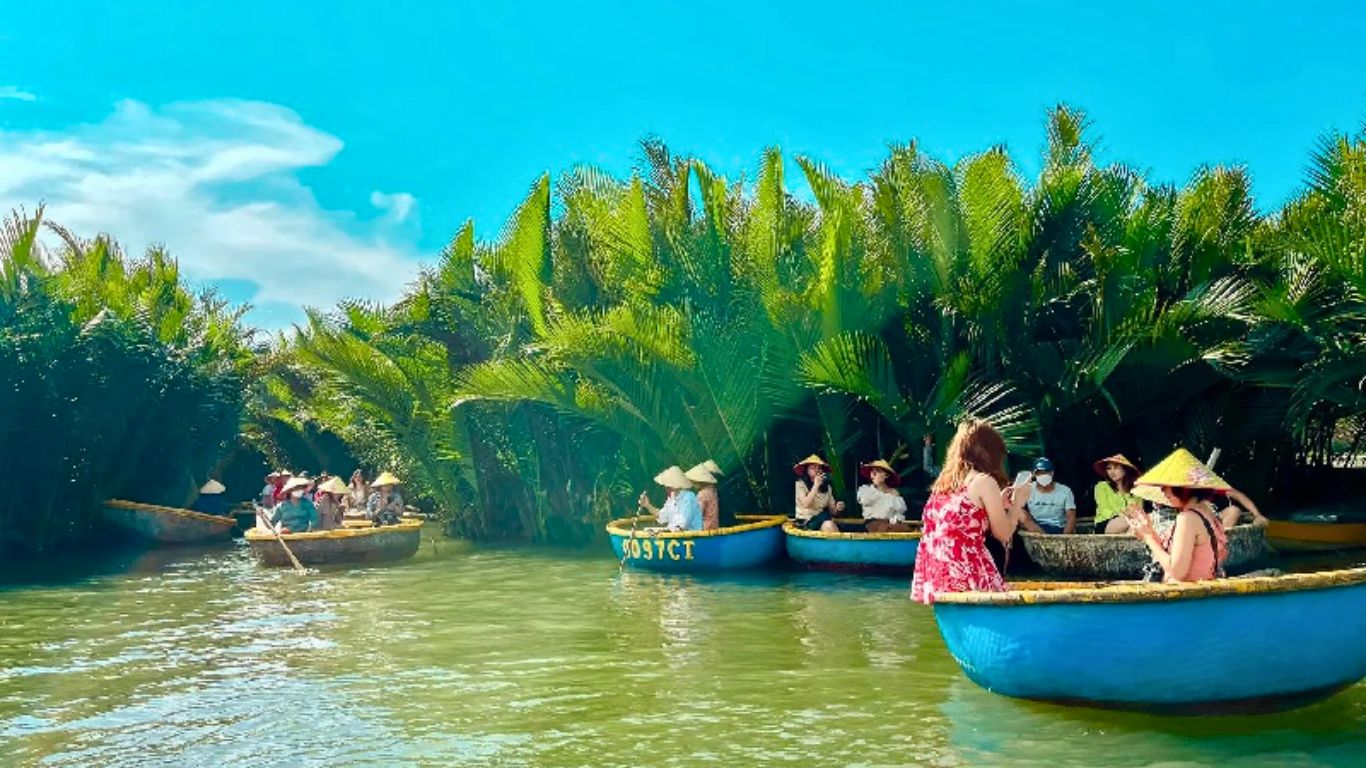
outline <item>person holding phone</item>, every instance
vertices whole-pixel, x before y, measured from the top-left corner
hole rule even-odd
[[[1139,505],[1128,506],[1124,511],[1133,534],[1148,547],[1154,561],[1161,567],[1166,583],[1207,580],[1223,577],[1223,564],[1228,556],[1227,536],[1212,504],[1217,493],[1227,493],[1232,487],[1184,448],[1179,449],[1136,480],[1134,491],[1140,498],[1158,498],[1178,511],[1175,525],[1163,535],[1158,533]]]
[[[654,481],[666,489],[667,496],[663,505],[657,508],[651,502],[646,492],[642,492],[638,500],[639,507],[655,515],[660,528],[647,528],[646,532],[671,531],[697,531],[703,528],[702,512],[694,486],[680,467],[674,465],[655,475]]]
[[[839,529],[833,518],[845,510],[844,502],[837,502],[834,498],[829,479],[830,466],[815,453],[793,466],[794,473],[798,478],[795,484],[795,518],[798,525],[808,530],[818,530],[829,533],[838,533]]]
[[[968,591],[1004,591],[1005,583],[986,546],[987,533],[1007,547],[1017,527],[1028,517],[1023,509],[1032,491],[1028,477],[1008,486],[1005,471],[1006,446],[1003,437],[987,422],[971,418],[960,425],[948,449],[943,468],[931,489],[931,495],[924,508],[922,537],[917,555],[910,597],[914,601],[932,604],[938,594]]]

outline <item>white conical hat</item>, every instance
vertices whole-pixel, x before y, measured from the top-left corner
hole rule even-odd
[[[401,484],[401,480],[386,470],[380,474],[370,485],[373,487],[379,487],[397,485]]]
[[[655,476],[654,481],[662,486],[672,489],[686,489],[691,488],[693,484],[679,466],[675,465],[668,468]]]
[[[690,468],[685,474],[685,478],[695,483],[712,484],[716,484],[718,479],[711,473],[705,463]]]
[[[711,459],[706,459],[700,466],[704,467],[709,472],[714,475],[721,476],[725,474],[716,462]]]
[[[217,480],[211,479],[199,489],[200,494],[211,495],[221,494],[226,491],[226,487]]]

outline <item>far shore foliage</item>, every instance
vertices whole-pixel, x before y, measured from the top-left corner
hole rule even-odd
[[[1043,171],[1025,180],[1003,148],[990,148],[949,165],[912,145],[894,146],[867,178],[841,179],[814,159],[766,151],[744,182],[720,177],[701,162],[646,140],[637,173],[622,179],[583,167],[554,180],[541,176],[502,230],[487,235],[468,222],[400,300],[389,307],[359,301],[311,311],[305,324],[273,345],[247,351],[236,316],[210,297],[192,300],[188,315],[220,337],[158,338],[166,321],[113,306],[102,316],[176,354],[185,370],[164,375],[210,388],[240,380],[222,406],[239,418],[244,442],[279,463],[312,470],[393,469],[405,479],[410,500],[443,516],[458,535],[573,542],[597,536],[604,520],[627,514],[659,468],[713,458],[724,468],[723,507],[730,511],[790,511],[793,462],[816,450],[832,461],[837,491],[851,502],[858,462],[885,456],[905,470],[912,495],[930,481],[919,469],[922,439],[933,436],[937,461],[961,417],[989,418],[1008,436],[1016,465],[1046,453],[1086,507],[1094,459],[1117,452],[1151,465],[1179,443],[1202,455],[1221,447],[1220,472],[1255,498],[1302,502],[1319,477],[1366,451],[1366,135],[1327,135],[1312,153],[1303,190],[1277,211],[1257,208],[1243,168],[1203,167],[1182,187],[1152,185],[1133,167],[1100,164],[1083,113],[1060,106],[1049,114]],[[54,326],[71,325],[47,356],[71,355],[107,296],[75,284],[43,291]],[[15,310],[16,245],[0,253],[1,355],[17,355],[38,309]],[[169,416],[118,421],[130,440],[181,438]],[[173,469],[187,477],[219,460],[204,450]],[[5,423],[0,440],[8,452],[34,441]],[[201,447],[231,444],[213,419]],[[38,285],[71,283],[59,267],[42,270]],[[0,500],[0,517],[12,521],[23,499]],[[21,414],[5,385],[0,419]],[[792,195],[789,171],[798,172],[811,200]],[[78,440],[75,426],[38,441]],[[91,377],[77,365],[64,375]]]

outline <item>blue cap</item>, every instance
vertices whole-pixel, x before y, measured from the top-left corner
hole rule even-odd
[[[1054,469],[1053,464],[1050,459],[1041,457],[1042,458],[1037,459],[1033,468],[1035,472],[1052,472]]]

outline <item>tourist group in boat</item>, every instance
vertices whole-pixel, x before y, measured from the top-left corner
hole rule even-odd
[[[257,529],[267,530],[266,525],[281,533],[300,533],[341,528],[346,520],[368,521],[375,527],[398,524],[403,514],[404,502],[400,490],[401,480],[389,471],[384,472],[367,484],[361,470],[356,469],[347,482],[324,471],[314,479],[303,473],[296,475],[285,469],[268,473],[257,501],[258,516]]]

